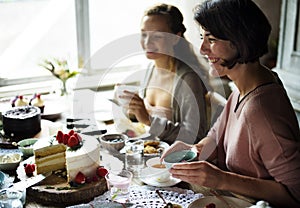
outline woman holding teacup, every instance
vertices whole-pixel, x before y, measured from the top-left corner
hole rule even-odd
[[[200,52],[207,57],[210,63],[210,74],[217,76],[228,76],[235,84],[238,89],[232,92],[222,113],[205,138],[193,146],[180,142],[173,144],[169,150],[163,155],[162,159],[171,152],[194,148],[199,154],[199,161],[187,163],[174,164],[170,171],[173,177],[178,178],[189,183],[221,190],[228,191],[253,198],[267,201],[277,207],[300,207],[300,135],[298,123],[294,111],[284,87],[276,74],[259,62],[259,58],[267,52],[269,38],[271,27],[266,17],[256,4],[250,0],[208,0],[194,9],[195,20],[200,24],[202,41]]]

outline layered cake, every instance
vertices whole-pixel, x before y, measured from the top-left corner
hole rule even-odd
[[[96,196],[101,195],[107,191],[107,186],[105,176],[108,172],[105,168],[100,166],[100,146],[98,140],[94,137],[78,133],[71,130],[67,133],[63,133],[62,131],[58,131],[56,136],[39,139],[34,145],[34,157],[28,159],[25,164],[23,164],[26,175],[24,177],[31,177],[39,173],[45,173],[46,178],[42,181],[28,188],[26,192],[28,198],[38,203],[54,206],[65,207],[72,205],[91,202]],[[52,174],[49,174],[50,170]]]
[[[33,137],[41,131],[41,113],[39,108],[34,106],[22,106],[18,107],[14,107],[14,108],[3,113],[2,118],[4,134],[9,137],[14,141],[19,141],[25,138],[28,138]]]
[[[55,144],[45,143],[45,145],[49,145],[49,146],[42,147],[34,150],[36,168],[37,174],[51,172],[49,171],[54,171],[65,168],[66,162],[66,146],[62,144]]]
[[[68,182],[72,181],[76,181],[76,177],[78,173],[82,173],[86,178],[92,178],[95,174],[97,169],[100,165],[100,145],[97,139],[91,136],[76,133],[72,132],[73,133],[64,134],[60,132],[57,134],[56,138],[44,138],[37,142],[34,146],[35,163],[36,165],[37,173],[44,173],[61,169],[66,169],[67,173]]]

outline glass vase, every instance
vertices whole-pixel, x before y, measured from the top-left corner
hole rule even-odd
[[[59,95],[63,96],[68,95],[68,93],[66,85],[67,80],[61,80],[62,84],[61,89],[61,94]]]

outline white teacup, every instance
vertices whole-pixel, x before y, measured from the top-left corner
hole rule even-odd
[[[116,99],[118,100],[119,104],[123,106],[123,107],[128,105],[131,99],[131,98],[126,99],[120,98],[118,97],[125,94],[124,93],[125,90],[130,92],[137,93],[139,92],[139,86],[130,85],[126,85],[120,84],[122,85],[116,85],[114,89],[115,91]]]
[[[154,177],[157,182],[166,182],[170,180],[170,176],[171,176],[168,170],[164,164],[161,164],[160,159],[159,157],[153,157],[155,158],[148,159],[146,162],[147,167],[151,169],[151,171],[153,174],[153,179]]]

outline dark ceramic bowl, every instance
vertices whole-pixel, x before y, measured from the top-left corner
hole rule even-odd
[[[115,151],[120,151],[125,145],[125,140],[129,139],[128,138],[125,134],[105,134],[100,137],[100,142],[103,148],[108,150],[110,151],[117,150]]]

